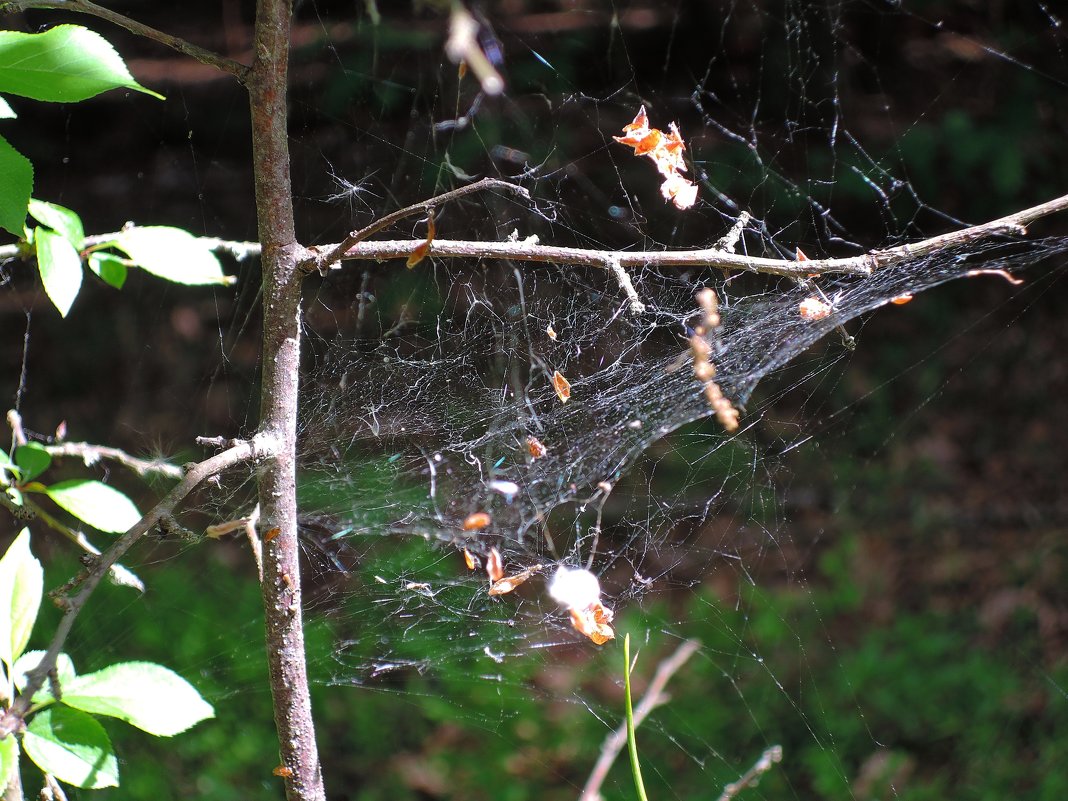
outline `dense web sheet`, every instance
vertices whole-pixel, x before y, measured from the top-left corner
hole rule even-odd
[[[950,637],[896,659],[899,643],[911,643],[875,601],[857,599],[917,547],[937,513],[900,506],[868,573],[849,549],[866,521],[851,517],[851,497],[878,483],[844,455],[829,499],[784,469],[798,453],[816,451],[815,431],[835,432],[821,458],[830,463],[852,423],[850,401],[830,397],[867,346],[866,325],[927,302],[926,292],[959,279],[997,309],[1021,297],[1000,339],[1028,338],[1025,309],[1064,287],[1065,225],[1042,220],[1028,232],[963,243],[864,275],[829,275],[802,279],[649,264],[627,270],[642,311],[607,268],[487,259],[353,262],[307,282],[299,456],[310,666],[318,691],[360,690],[355,722],[333,720],[335,695],[321,696],[325,774],[352,795],[393,773],[410,797],[446,797],[473,785],[472,797],[577,797],[606,735],[620,723],[621,648],[584,638],[548,587],[561,566],[592,572],[619,634],[630,631],[640,652],[639,685],[683,641],[702,643],[668,688],[672,700],[646,720],[638,735],[658,797],[702,798],[735,780],[770,746],[784,743],[783,760],[751,798],[890,798],[948,786],[937,770],[972,721],[942,721],[930,701],[940,692],[968,710],[995,691],[966,671],[973,639]],[[448,17],[410,4],[361,4],[358,12],[319,0],[298,5],[291,126],[300,234],[306,244],[327,244],[399,208],[488,176],[523,186],[531,198],[489,191],[438,208],[433,224],[442,240],[518,241],[623,252],[712,247],[745,219],[727,249],[756,258],[854,257],[994,219],[1068,192],[1065,148],[1048,146],[1052,132],[1068,130],[1066,27],[1050,3],[1008,9],[1013,35],[1000,38],[998,12],[959,7],[946,19],[928,19],[910,3],[489,3],[472,8],[476,44],[505,83],[492,97],[445,53]],[[1008,645],[1016,707],[994,718],[989,752],[1065,721],[1063,646],[1041,656]],[[681,210],[661,196],[662,174],[615,139],[643,105],[656,128],[678,123],[697,202]],[[254,307],[255,283],[242,278],[236,325],[218,337],[225,358],[211,392],[225,396]],[[724,431],[694,373],[693,336],[704,336],[719,390],[740,413],[740,431]],[[1054,759],[1035,744],[1018,776],[966,776],[1004,797],[1053,773]],[[215,521],[246,515],[253,504],[247,472],[203,493]],[[925,694],[883,688],[904,673],[921,685],[943,662],[960,659],[962,683]],[[941,332],[858,396],[876,397],[960,332]],[[261,637],[257,622],[219,639],[218,653],[184,668],[222,675],[229,652]],[[1020,531],[1053,530],[1066,520],[1060,500],[1020,512]],[[1035,602],[1044,644],[1067,642],[1060,593],[1048,606]],[[497,553],[505,575],[528,579],[510,593],[493,596],[484,566]],[[427,218],[410,217],[377,236],[420,243],[427,233]],[[216,701],[263,690],[246,664]],[[698,291],[716,293],[721,323],[702,334]],[[1023,373],[1062,374],[1055,347],[1036,362],[1020,355]],[[606,798],[630,797],[628,772],[619,765],[600,790]],[[1059,552],[1052,545],[1020,573],[1057,575]],[[467,783],[473,767],[441,756],[465,752],[502,786]],[[921,401],[883,415],[917,416],[947,379],[938,374]],[[246,432],[258,423],[253,403],[226,398]],[[934,614],[929,597],[898,601],[902,613]],[[213,165],[190,133],[189,156],[210,177]],[[794,529],[814,505],[824,514],[803,538]],[[900,429],[891,426],[867,452],[877,454]],[[1046,420],[1060,409],[1052,398],[1032,418]],[[406,752],[376,758],[378,739]],[[1031,608],[1024,590],[1004,607]]]
[[[660,746],[715,782],[734,777],[786,728],[801,726],[835,786],[860,787],[861,761],[801,696],[826,686],[807,675],[820,669],[841,677],[840,697],[825,700],[865,729],[865,701],[854,696],[831,634],[791,632],[794,613],[772,612],[788,643],[767,655],[752,644],[765,574],[805,591],[774,454],[804,445],[805,434],[768,437],[762,430],[775,397],[801,393],[850,353],[863,320],[949,281],[997,282],[1010,294],[1014,277],[1062,269],[1068,241],[1055,237],[999,236],[909,260],[867,276],[825,276],[803,281],[698,268],[641,267],[629,271],[641,313],[608,270],[557,264],[427,259],[414,267],[349,263],[308,295],[311,346],[300,430],[309,549],[349,563],[350,583],[332,583],[319,599],[345,634],[321,663],[331,683],[381,687],[385,677],[446,676],[459,667],[475,682],[518,689],[569,644],[592,648],[546,589],[560,565],[592,570],[617,617],[650,620],[639,633],[656,654],[697,629],[709,643],[698,675],[716,677],[713,692],[746,709],[752,693],[779,693],[782,718],[755,721],[757,736],[742,747],[707,732],[656,724]],[[532,202],[493,193],[445,208],[436,219],[437,237],[498,241],[536,236],[544,244],[648,250],[709,246],[727,234],[743,212],[753,217],[731,248],[754,257],[855,256],[966,225],[925,201],[931,176],[911,173],[934,120],[951,119],[963,82],[941,87],[900,130],[906,88],[873,54],[907,25],[930,25],[929,53],[911,53],[911,70],[952,44],[997,72],[1021,72],[1063,98],[1067,72],[1059,23],[1046,11],[1035,31],[1049,42],[1042,68],[901,10],[788,4],[781,7],[731,6],[704,15],[692,9],[644,9],[671,34],[644,38],[632,16],[583,23],[575,37],[576,60],[591,58],[583,33],[607,44],[609,60],[597,90],[581,84],[581,67],[551,63],[569,57],[567,47],[542,56],[544,39],[517,17],[482,19],[483,47],[505,40],[505,94],[486,98],[441,55],[430,100],[403,64],[384,67],[362,89],[384,105],[409,96],[413,119],[400,142],[390,124],[342,114],[356,143],[397,163],[394,172],[330,157],[340,183],[343,214],[324,225],[324,242],[366,222],[367,206],[386,211],[489,174],[529,188]],[[611,140],[645,103],[656,126],[679,120],[699,198],[694,209],[677,210],[661,198],[654,169]],[[690,339],[702,316],[694,295],[704,286],[715,290],[723,322],[706,335],[721,392],[742,412],[740,433],[722,432],[694,373]],[[510,594],[491,598],[483,569],[466,570],[462,552],[481,563],[501,553],[505,573],[531,579]],[[564,695],[594,715],[605,733],[619,717],[599,692],[573,687]],[[514,718],[505,701],[492,713],[454,698],[461,720],[496,729]],[[656,87],[638,81],[636,61],[663,61],[663,80]],[[382,236],[420,240],[426,221],[403,223]],[[684,796],[688,780],[661,768],[658,779]],[[327,149],[311,135],[297,144],[321,159]],[[881,46],[866,40],[877,20],[889,27]],[[797,368],[786,368],[823,339],[829,343]],[[677,28],[707,23],[702,43]],[[742,43],[747,30],[761,40],[756,54]],[[866,732],[867,752],[878,752],[879,732]],[[557,373],[570,384],[566,400],[553,384]],[[811,778],[788,780],[802,797]],[[546,704],[556,693],[543,688],[534,694]],[[772,396],[753,394],[770,379]],[[824,619],[813,594],[811,614]]]

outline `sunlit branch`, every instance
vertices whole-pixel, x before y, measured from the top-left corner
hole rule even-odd
[[[634,725],[636,729],[654,709],[669,700],[664,690],[668,681],[689,659],[702,646],[698,640],[687,640],[682,643],[672,655],[659,664],[652,679],[641,700],[633,711]],[[580,801],[598,801],[600,797],[600,789],[604,782],[612,765],[627,742],[627,728],[625,723],[607,737],[602,746],[600,754],[581,793]]]
[[[345,254],[359,243],[400,220],[418,213],[427,214],[432,210],[461,197],[481,191],[496,189],[513,192],[526,199],[531,199],[528,190],[516,184],[496,179],[486,178],[479,181],[444,193],[385,215],[369,225],[351,233],[340,244],[329,246],[321,246],[314,249],[323,255],[318,255],[309,263],[301,266],[308,270],[316,269],[323,273],[342,258],[350,258]],[[405,258],[410,254],[413,244],[409,243]]]
[[[54,457],[79,457],[87,466],[104,459],[116,461],[141,476],[151,473],[159,474],[169,478],[180,479],[184,475],[182,469],[165,461],[156,459],[142,459],[128,454],[120,449],[81,442],[63,442],[44,446],[45,450]]]
[[[136,21],[130,18],[86,0],[12,0],[0,4],[0,10],[9,11],[33,9],[54,9],[86,14],[100,18],[124,28],[137,35],[157,42],[231,75],[243,83],[249,70],[248,66]]]
[[[78,594],[63,601],[64,614],[58,625],[48,650],[37,666],[26,673],[26,686],[0,720],[0,740],[18,730],[31,705],[31,699],[42,686],[56,666],[56,661],[77,617],[102,579],[121,556],[164,518],[172,515],[178,505],[204,480],[232,466],[273,453],[277,446],[274,438],[259,433],[252,441],[235,441],[228,450],[188,467],[181,482],[94,562],[81,582]]]

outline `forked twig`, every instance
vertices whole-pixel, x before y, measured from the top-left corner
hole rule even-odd
[[[327,246],[327,252],[317,255],[302,267],[308,270],[315,269],[323,273],[344,257],[347,251],[376,233],[405,218],[418,213],[428,213],[438,207],[466,195],[492,189],[498,189],[515,193],[528,201],[531,198],[527,189],[516,184],[492,178],[485,178],[474,183],[469,184],[395,211],[382,217],[361,229],[351,232],[342,242],[332,246]],[[410,242],[405,257],[410,255],[412,246]]]
[[[151,473],[157,473],[168,478],[180,479],[184,474],[181,468],[160,459],[142,459],[128,454],[120,449],[81,442],[63,442],[43,447],[52,456],[81,458],[87,466],[103,459],[114,460],[141,476]]]
[[[658,665],[653,677],[641,700],[633,711],[634,725],[636,729],[654,709],[667,701],[668,697],[665,691],[666,684],[671,678],[702,645],[698,640],[687,640],[682,643],[673,654]],[[607,777],[609,770],[627,742],[627,728],[625,723],[606,738],[601,748],[600,754],[582,790],[580,801],[600,801],[600,789]]]

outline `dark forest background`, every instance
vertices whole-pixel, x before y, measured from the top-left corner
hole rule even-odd
[[[749,589],[702,579],[653,606],[628,611],[635,629],[669,619],[713,649],[738,647],[701,613],[701,604],[741,595],[737,621],[787,686],[772,692],[738,674],[737,716],[709,690],[722,679],[710,663],[696,663],[671,686],[674,698],[702,700],[670,713],[643,752],[657,797],[705,798],[739,775],[770,742],[783,742],[787,760],[749,798],[1058,799],[1068,794],[1068,497],[1064,494],[1068,387],[1062,265],[1045,265],[1019,290],[995,279],[956,282],[863,323],[857,350],[832,368],[834,377],[785,392],[765,414],[768,440],[779,426],[803,425],[816,437],[776,463],[783,560],[768,560]],[[697,86],[728,96],[738,75],[758,76],[723,115],[760,107],[762,145],[782,139],[780,169],[801,187],[810,165],[793,138],[827,134],[829,106],[798,103],[799,62],[788,51],[823,55],[802,96],[819,101],[831,79],[850,129],[871,153],[892,153],[906,186],[883,207],[844,174],[836,212],[855,240],[873,247],[991,219],[1068,192],[1068,35],[1038,3],[925,2],[836,5],[836,37],[828,36],[827,7],[792,3],[575,3],[509,0],[480,8],[504,47],[508,96],[479,110],[479,133],[456,134],[449,153],[471,173],[502,176],[520,169],[484,145],[497,140],[551,163],[604,148],[586,106],[558,102],[567,94],[606,99],[621,87],[656,101],[662,120],[675,119],[724,194],[792,227],[787,237],[813,255],[840,254],[794,206],[796,198],[743,168],[737,147],[705,122],[692,99]],[[68,437],[188,461],[195,435],[239,436],[255,430],[258,339],[257,274],[253,264],[227,265],[241,277],[236,289],[189,289],[133,273],[121,293],[88,279],[69,318],[61,320],[25,264],[0,265],[0,393],[43,438],[66,420]],[[337,574],[311,563],[311,643],[326,782],[334,798],[575,798],[607,729],[570,695],[580,686],[611,708],[619,701],[616,662],[585,650],[517,666],[500,687],[451,672],[350,682],[329,655],[359,620],[331,617]],[[65,20],[87,25],[112,40],[140,82],[168,96],[166,103],[115,92],[76,106],[15,103],[20,119],[3,132],[37,167],[35,196],[77,209],[90,232],[114,231],[129,219],[238,240],[256,238],[245,93],[225,76],[96,20],[30,11],[1,18],[10,29],[33,30]],[[377,25],[364,2],[299,2],[292,58],[293,176],[299,235],[306,243],[335,241],[371,218],[452,186],[440,163],[442,134],[432,129],[456,101],[455,69],[440,56],[447,15],[430,3],[379,3]],[[141,600],[118,587],[101,591],[71,642],[80,664],[146,657],[176,667],[215,703],[219,718],[171,741],[151,742],[111,725],[123,763],[123,787],[107,797],[182,798],[280,797],[253,565],[238,545],[159,545],[135,557],[150,590]],[[252,4],[225,0],[220,3],[113,3],[109,7],[207,47],[247,61]],[[554,187],[558,199],[581,207],[619,189],[611,164],[581,158]],[[711,242],[729,223],[724,213],[681,223],[649,204],[646,236],[675,245]],[[593,212],[553,234],[625,247],[634,242],[632,222]],[[42,531],[34,536],[51,587],[74,570],[76,555]],[[331,319],[315,313],[354,289],[342,282],[310,289],[309,327],[324,336]],[[682,432],[668,444],[684,471],[712,423]],[[788,666],[807,637],[833,644],[834,660]],[[147,507],[157,490],[116,472],[109,476]],[[629,101],[611,102],[600,132],[617,132]],[[626,767],[619,765],[605,797],[628,798]],[[1067,233],[1066,219],[1036,223],[1033,233]],[[554,66],[551,73],[531,67],[531,48]],[[705,79],[713,47],[725,66]],[[797,377],[787,373],[767,393],[777,395]],[[717,755],[688,757],[711,744]],[[344,192],[365,179],[367,192]]]

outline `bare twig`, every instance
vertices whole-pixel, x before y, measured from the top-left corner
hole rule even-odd
[[[307,263],[301,265],[303,269],[324,272],[343,258],[350,258],[345,254],[359,243],[404,218],[420,213],[426,214],[438,207],[469,194],[494,189],[512,192],[527,200],[531,199],[528,190],[518,185],[497,179],[486,178],[479,181],[444,193],[385,215],[369,225],[351,233],[339,244],[331,246],[322,246],[315,249],[318,253]],[[407,242],[405,257],[409,256],[414,243]]]
[[[629,302],[629,310],[632,315],[639,315],[645,312],[646,306],[641,300],[636,291],[629,275],[621,265],[618,254],[614,254],[607,260],[607,267],[614,274]]]
[[[119,449],[106,446],[100,446],[82,442],[64,442],[45,446],[46,451],[53,456],[64,457],[74,456],[82,459],[87,466],[104,459],[116,461],[141,476],[151,473],[157,473],[168,478],[180,479],[184,474],[181,468],[159,459],[147,460],[132,456]]]
[[[634,725],[636,729],[654,709],[667,701],[668,697],[664,691],[667,683],[671,678],[702,645],[698,640],[687,640],[682,643],[672,655],[659,664],[651,681],[639,704],[633,710]],[[627,742],[627,729],[625,723],[606,738],[602,746],[600,754],[581,793],[580,801],[598,801],[601,797],[599,791],[605,780],[612,765]]]
[[[12,409],[7,412],[6,417],[8,424],[12,431],[13,440],[15,445],[19,446],[27,444],[27,439],[24,432],[21,415],[17,410]]]
[[[0,4],[5,11],[36,9],[55,9],[86,14],[100,18],[124,28],[137,35],[157,42],[231,75],[244,83],[250,67],[238,62],[136,21],[130,18],[85,0],[12,0]]]
[[[740,240],[746,226],[752,217],[748,211],[742,211],[730,230],[719,240],[715,243],[715,248],[725,251],[733,252],[736,248]]]
[[[39,520],[92,556],[99,556],[101,552],[88,539],[83,532],[71,529],[38,505],[24,492],[23,497],[23,507],[32,517]],[[142,581],[132,571],[117,563],[109,567],[109,573],[113,582],[121,586],[127,586],[144,593],[145,587]]]
[[[773,745],[764,751],[760,758],[737,781],[727,784],[717,801],[730,801],[745,788],[756,785],[762,775],[770,770],[774,765],[782,760],[783,754],[781,745]]]
[[[239,463],[276,452],[278,443],[270,435],[258,434],[252,441],[244,442],[190,467],[182,480],[149,512],[97,559],[84,578],[77,596],[64,601],[65,612],[58,625],[48,650],[37,666],[26,673],[27,683],[23,690],[0,720],[0,740],[21,728],[23,719],[30,707],[33,695],[41,688],[56,664],[56,660],[77,617],[102,579],[123,554],[149,531],[165,516],[170,515],[182,500],[203,480]]]
[[[46,772],[43,775],[44,781],[44,785],[41,790],[39,796],[40,801],[67,801],[67,797],[61,786],[52,774]]]

